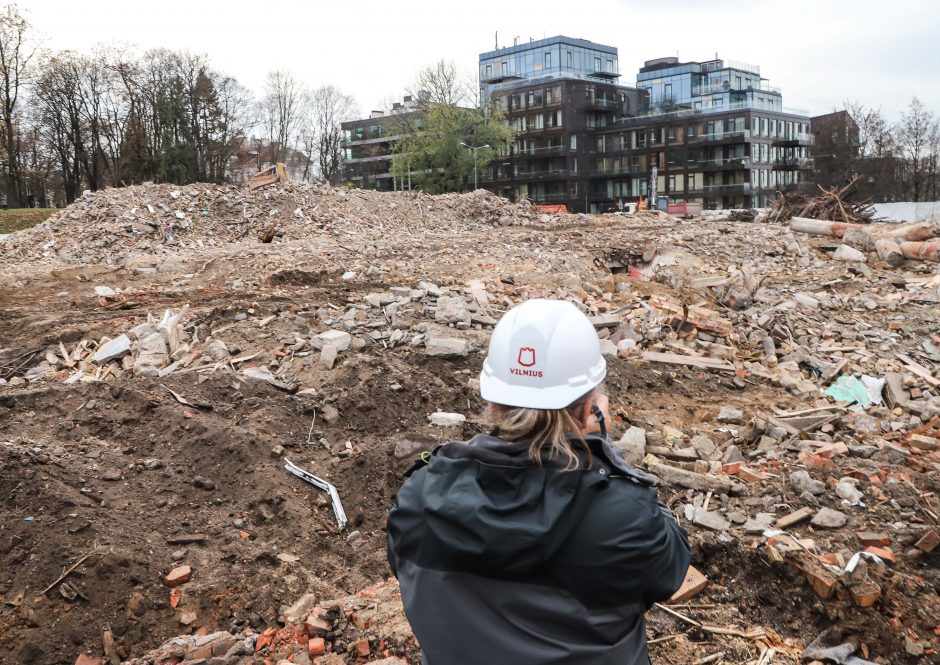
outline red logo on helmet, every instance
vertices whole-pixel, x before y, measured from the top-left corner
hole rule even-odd
[[[518,356],[518,364],[525,367],[532,367],[536,362],[535,349],[530,347],[521,347]]]

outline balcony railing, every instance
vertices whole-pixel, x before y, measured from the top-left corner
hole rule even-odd
[[[739,85],[729,82],[723,82],[714,84],[693,86],[692,91],[693,96],[698,96],[729,91],[742,92],[750,91],[759,92],[765,92],[775,94],[782,94],[781,88],[763,84],[759,86],[747,85],[743,83]]]
[[[638,175],[642,172],[638,166],[612,166],[610,167],[593,168],[589,173],[593,176],[608,176],[631,175]]]
[[[514,179],[520,179],[537,180],[555,178],[561,178],[566,177],[568,173],[567,169],[560,169],[558,170],[530,171],[525,172],[521,171],[514,173]]]
[[[705,185],[701,187],[690,191],[715,192],[721,191],[738,192],[743,192],[750,191],[751,187],[751,183],[735,183],[731,184],[727,184]]]
[[[773,165],[775,168],[782,169],[795,169],[812,168],[814,164],[813,158],[798,158],[792,157],[790,158],[779,158],[773,161]]]
[[[750,139],[750,130],[742,130],[740,131],[728,131],[691,135],[686,135],[686,143],[710,142],[740,137],[744,143]]]
[[[561,144],[557,145],[514,150],[513,156],[549,155],[547,154],[561,154],[565,152],[565,146]]]
[[[814,145],[815,141],[814,135],[807,133],[800,133],[787,137],[772,137],[773,144],[779,146],[809,146]]]
[[[525,196],[535,203],[558,201],[564,201],[571,197],[565,192],[555,192],[557,193],[534,194],[530,193]]]
[[[751,163],[750,157],[728,157],[726,158],[717,158],[697,160],[690,160],[687,162],[690,167],[694,166],[704,168],[712,167],[735,166],[742,168],[749,168]]]

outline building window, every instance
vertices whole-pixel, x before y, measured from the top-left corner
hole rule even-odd
[[[736,89],[741,89],[742,87],[742,80],[741,76],[736,76]]]
[[[570,137],[570,149],[573,150],[577,150],[577,135],[573,133]]]
[[[547,51],[544,55],[544,65],[545,69],[550,69],[551,67],[551,53]]]
[[[492,78],[492,65],[486,65],[486,79],[488,80]]]
[[[668,83],[664,85],[664,101],[672,101],[672,83]]]
[[[567,50],[566,55],[566,66],[569,68],[573,67],[572,66],[572,52]]]
[[[668,130],[667,135],[670,142],[671,142],[675,141],[676,137],[676,128],[674,127],[669,127]]]
[[[572,173],[577,174],[578,172],[578,159],[573,157],[572,162]]]
[[[610,73],[614,73],[613,60],[609,58],[606,62],[607,66],[607,72]]]
[[[502,71],[502,75],[508,75],[508,61],[502,61],[501,66]]]
[[[601,66],[601,59],[600,57],[596,57],[594,58],[595,68],[595,72],[600,72],[602,71]]]

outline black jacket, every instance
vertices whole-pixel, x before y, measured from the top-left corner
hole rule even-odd
[[[405,611],[429,665],[637,665],[649,663],[643,614],[653,603],[669,598],[681,585],[691,559],[686,534],[657,499],[648,475],[631,467],[609,441],[598,436],[587,437],[592,453],[589,468],[566,472],[553,465],[535,466],[528,457],[528,441],[509,443],[482,434],[469,441],[444,444],[408,477],[388,518],[389,562],[400,583]]]

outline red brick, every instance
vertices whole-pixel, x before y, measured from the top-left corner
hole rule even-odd
[[[368,657],[371,651],[368,639],[361,639],[354,643],[354,647],[356,650],[360,657],[364,658]]]
[[[680,603],[692,598],[702,591],[707,586],[708,582],[706,577],[690,564],[684,580],[681,586],[670,599],[670,603]]]
[[[85,654],[80,654],[76,660],[74,665],[101,665],[103,661],[99,658],[94,658]]]
[[[890,538],[886,533],[876,532],[861,531],[856,533],[859,540],[864,546],[887,547],[891,542]]]
[[[804,560],[800,565],[805,575],[807,580],[817,595],[824,600],[828,600],[834,595],[838,580],[824,568],[809,560]]]
[[[325,642],[322,637],[316,637],[310,639],[308,643],[308,655],[315,657],[325,654],[326,650]]]
[[[932,552],[940,543],[940,538],[936,530],[930,530],[923,535],[915,544],[915,547],[925,552]]]
[[[175,567],[169,574],[164,577],[163,582],[166,586],[173,587],[179,586],[189,581],[192,575],[191,567],[187,565]]]
[[[875,555],[882,559],[892,562],[896,562],[896,558],[891,551],[880,547],[868,546],[864,551],[867,553]]]
[[[882,592],[881,588],[876,584],[869,581],[856,586],[852,587],[851,591],[853,599],[858,606],[862,608],[867,608],[872,606],[880,599]]]

